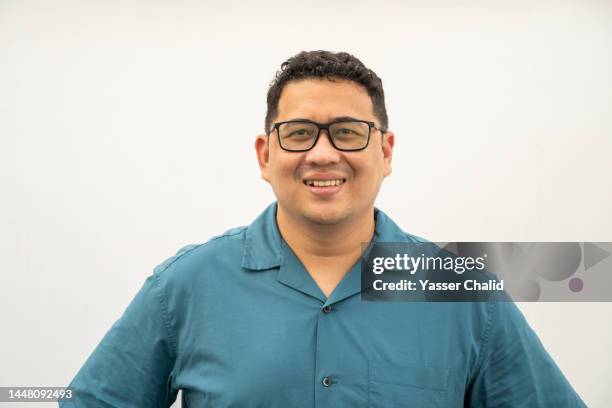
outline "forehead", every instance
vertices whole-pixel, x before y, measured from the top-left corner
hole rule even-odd
[[[342,79],[332,81],[325,79],[303,79],[287,83],[283,89],[279,100],[277,121],[281,121],[300,118],[323,122],[328,121],[336,117],[348,116],[365,120],[374,120],[372,101],[364,87],[353,81]]]

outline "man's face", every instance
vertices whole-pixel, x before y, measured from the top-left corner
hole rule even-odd
[[[371,212],[382,181],[391,171],[391,160],[394,141],[393,133],[387,132],[381,138],[381,132],[372,128],[368,147],[363,151],[345,152],[335,149],[329,140],[327,130],[322,130],[316,145],[307,152],[290,152],[280,149],[276,130],[267,135],[258,135],[255,145],[262,177],[270,183],[277,198],[280,211],[297,221],[328,225],[354,220]],[[347,80],[306,79],[286,83],[279,101],[278,114],[273,122],[281,122],[296,119],[306,119],[321,123],[328,123],[337,118],[346,117],[374,122],[378,128],[382,126],[373,112],[373,105],[365,88],[355,82]],[[314,180],[323,181],[340,180],[341,185],[325,187],[312,186]]]

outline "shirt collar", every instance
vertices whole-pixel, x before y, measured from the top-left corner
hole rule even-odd
[[[242,267],[251,270],[264,270],[278,267],[283,263],[282,250],[282,239],[276,221],[277,201],[267,207],[253,222],[247,229],[244,243],[242,261]],[[422,239],[406,233],[399,228],[391,218],[386,215],[383,211],[374,207],[375,227],[374,242],[407,242],[421,241]]]
[[[252,270],[264,270],[279,267],[282,263],[282,243],[280,233],[276,221],[276,215],[277,201],[267,207],[252,223],[246,230],[241,267]]]

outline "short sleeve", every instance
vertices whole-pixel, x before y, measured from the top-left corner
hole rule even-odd
[[[545,349],[535,333],[528,324],[520,311],[513,302],[496,302],[489,304],[489,324],[483,340],[478,367],[468,387],[465,405],[471,407],[553,407],[557,408],[574,407],[587,407],[573,389]]]
[[[108,331],[69,385],[74,397],[70,400],[60,401],[59,407],[169,407],[176,400],[177,390],[174,390],[172,372],[176,355],[175,339],[167,319],[163,293],[157,271],[147,278],[144,284],[121,316]]]

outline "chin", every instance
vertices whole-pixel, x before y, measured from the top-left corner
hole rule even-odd
[[[344,221],[349,218],[351,214],[348,209],[340,209],[336,208],[322,209],[311,208],[306,210],[302,214],[304,218],[313,223],[321,225],[333,225],[338,224]]]

